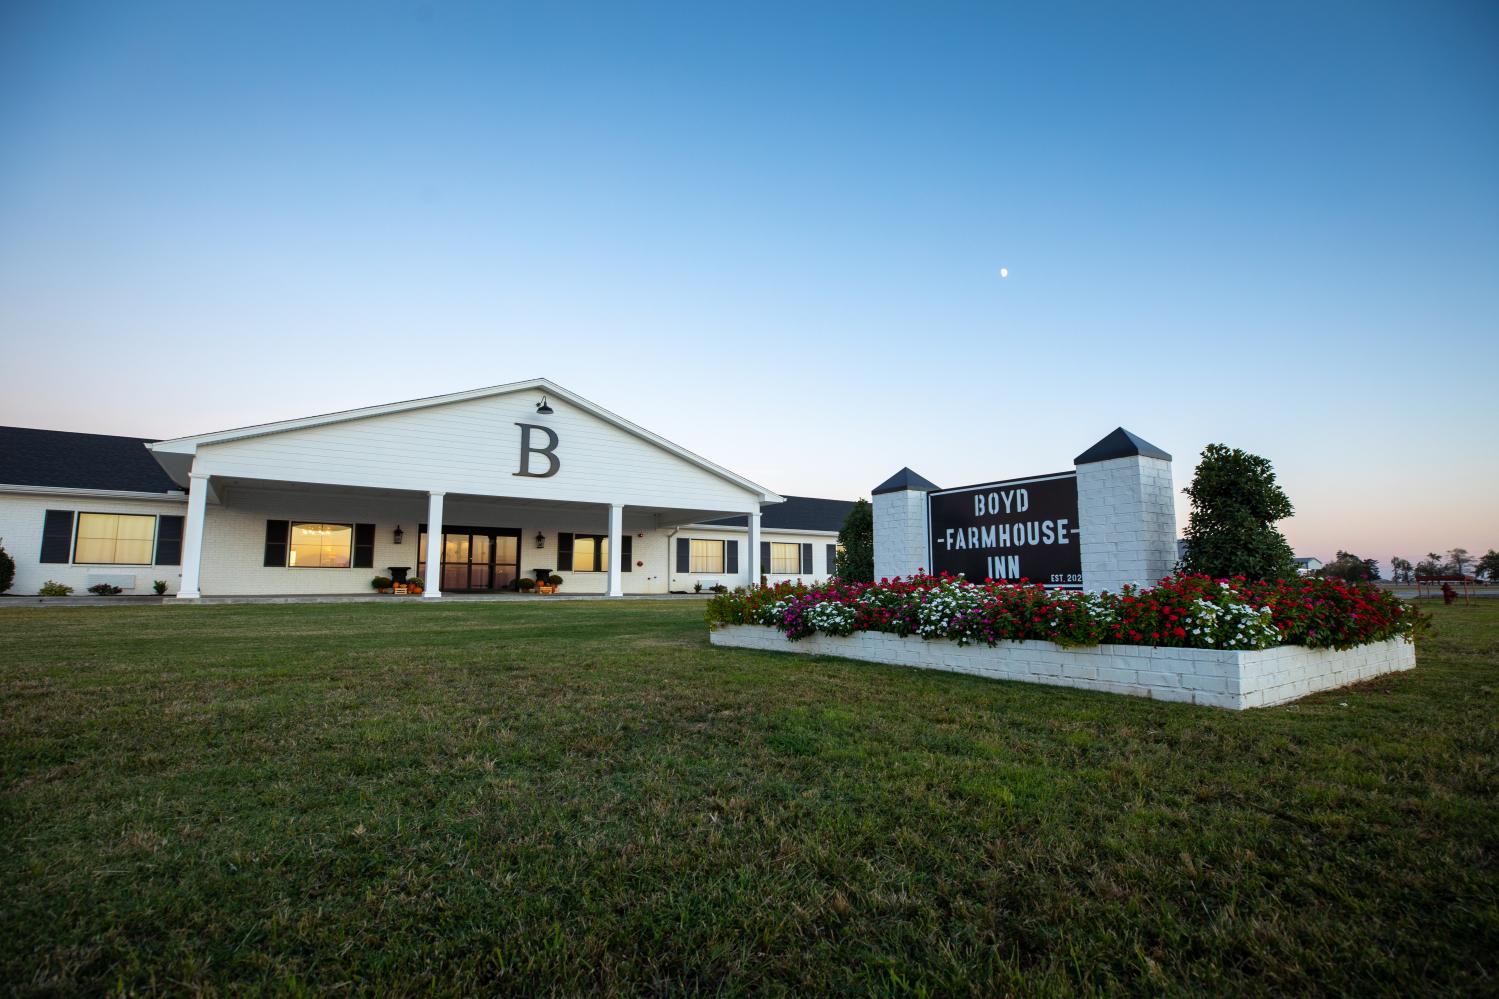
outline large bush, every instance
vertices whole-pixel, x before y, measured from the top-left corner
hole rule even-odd
[[[1205,448],[1191,485],[1184,489],[1193,506],[1185,533],[1186,549],[1178,569],[1182,574],[1199,574],[1219,578],[1243,577],[1252,580],[1290,579],[1298,574],[1292,548],[1273,524],[1292,515],[1295,508],[1278,484],[1271,464],[1266,458],[1214,443]]]
[[[1120,594],[1049,590],[1039,585],[968,582],[960,578],[924,575],[866,584],[835,580],[816,586],[787,582],[735,591],[710,600],[706,613],[710,624],[755,624],[778,628],[793,640],[817,633],[843,636],[864,630],[991,645],[1004,640],[1048,640],[1064,646],[1116,644],[1228,649],[1258,649],[1281,645],[1344,648],[1415,634],[1423,619],[1412,606],[1372,586],[1335,580],[1307,578],[1259,582],[1242,579],[1216,580],[1203,576],[1175,577],[1145,591],[1127,587]]]
[[[874,530],[872,506],[868,501],[861,499],[856,502],[847,516],[839,534],[839,550],[837,556],[836,576],[844,580],[869,583],[874,580]]]
[[[15,561],[0,543],[0,594],[6,591],[14,584],[15,572]]]

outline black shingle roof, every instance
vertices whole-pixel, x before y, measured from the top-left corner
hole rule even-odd
[[[150,439],[13,427],[0,427],[0,484],[163,493],[182,489],[167,474],[145,447]]]
[[[854,505],[854,501],[793,496],[787,496],[784,503],[768,506],[763,509],[761,523],[762,530],[805,530],[838,532]],[[747,527],[747,516],[739,516],[705,522],[708,526]]]

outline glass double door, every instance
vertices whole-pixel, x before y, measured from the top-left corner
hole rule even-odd
[[[507,529],[456,527],[443,533],[440,586],[443,591],[488,591],[508,589],[519,574],[519,530]],[[427,538],[424,532],[420,540],[419,575],[427,579]]]

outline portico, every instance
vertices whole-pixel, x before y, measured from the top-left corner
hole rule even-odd
[[[368,592],[370,579],[397,565],[423,575],[425,599],[439,601],[449,584],[467,590],[499,589],[540,568],[562,575],[566,592],[617,596],[673,590],[677,537],[684,526],[736,515],[748,518],[746,551],[739,574],[757,580],[760,572],[760,508],[783,497],[646,431],[543,378],[480,390],[149,444],[160,465],[187,490],[179,599],[194,600],[204,595]]]

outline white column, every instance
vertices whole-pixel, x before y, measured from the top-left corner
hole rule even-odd
[[[1104,590],[1116,592],[1125,584],[1148,588],[1173,571],[1176,561],[1176,530],[1171,455],[1120,428],[1076,459],[1080,554],[1084,588],[1092,593]]]
[[[614,504],[610,508],[608,524],[608,540],[607,595],[613,597],[622,596],[621,577],[621,565],[622,505]]]
[[[874,576],[875,580],[911,575],[921,570],[932,571],[928,519],[929,512],[928,493],[937,490],[937,486],[907,467],[872,490],[874,533]]]
[[[441,586],[443,543],[443,508],[445,492],[429,492],[429,508],[427,520],[427,557],[423,593],[424,599],[436,599],[441,597]]]
[[[748,547],[746,563],[748,568],[749,587],[753,587],[759,584],[760,578],[764,567],[760,566],[760,539],[761,513],[757,511],[748,515]]]
[[[202,543],[206,512],[206,503],[210,485],[210,477],[207,473],[190,473],[188,505],[184,528],[182,554],[182,574],[177,599],[196,599],[200,597],[200,574]]]

